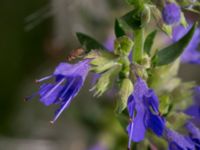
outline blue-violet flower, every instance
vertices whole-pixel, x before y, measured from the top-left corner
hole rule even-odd
[[[64,109],[68,107],[71,101],[78,93],[83,85],[84,82],[89,71],[90,66],[89,64],[90,60],[87,59],[77,63],[78,64],[61,63],[57,66],[53,74],[51,75],[35,81],[40,82],[41,82],[49,79],[55,77],[55,81],[52,83],[45,83],[41,85],[38,93],[36,93],[40,95],[40,101],[47,106],[51,105],[52,104],[59,104],[60,108],[56,111],[55,116],[51,123],[54,123],[60,115],[64,110]]]
[[[200,131],[192,122],[188,122],[186,125],[187,130],[188,128],[189,135],[191,139],[195,145],[195,149],[198,150],[200,150]]]
[[[128,103],[128,110],[131,121],[127,128],[127,129],[129,136],[129,142],[128,146],[130,150],[131,142],[131,140],[135,142],[138,142],[144,139],[145,133],[147,128],[150,128],[156,135],[161,136],[163,132],[165,124],[164,120],[159,114],[159,109],[158,111],[159,104],[158,99],[154,91],[153,90],[148,88],[146,83],[145,82],[145,81],[140,78],[137,78],[132,95],[129,96]]]
[[[169,144],[169,145],[168,149],[171,150],[194,150],[194,146],[192,141],[191,141],[189,137],[184,136],[172,130],[166,128],[164,132],[164,136],[168,142]]]
[[[192,105],[188,107],[185,111],[186,114],[191,116],[200,121],[200,86],[196,86],[193,91],[193,101],[194,101]]]

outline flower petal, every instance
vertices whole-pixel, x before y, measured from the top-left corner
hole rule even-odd
[[[135,97],[136,103],[141,103],[144,95],[145,95],[148,90],[148,89],[147,85],[143,79],[139,78],[137,78],[137,80],[134,86],[134,92],[133,93]]]
[[[164,135],[167,140],[168,140],[169,144],[169,149],[172,150],[176,149],[179,150],[179,149],[182,150],[194,150],[194,146],[192,142],[189,138],[185,137],[182,135],[172,130],[166,128],[165,130],[165,134]],[[172,149],[173,148],[175,149]]]
[[[81,88],[83,84],[83,80],[82,82],[81,78],[76,78],[70,81],[74,83],[70,84],[71,86],[68,87],[67,85],[64,87],[68,88],[68,89],[65,94],[64,94],[62,98],[64,99],[60,99],[59,104],[61,104],[60,108],[56,110],[58,111],[55,112],[55,116],[54,119],[50,122],[53,123],[54,123],[65,109],[68,107],[71,102],[72,99],[77,95]]]
[[[48,96],[45,95],[56,85],[50,84],[43,84],[40,88],[39,92],[40,96],[40,101],[47,106],[48,106],[54,103],[58,97],[58,96],[61,91],[63,87],[64,86],[60,86],[55,89],[54,92],[53,92]]]
[[[148,106],[153,107],[151,108],[155,111],[154,112],[158,113],[159,111],[159,102],[158,98],[153,89],[149,89],[148,91],[144,96],[144,101],[149,105],[146,107],[150,107]]]
[[[164,119],[163,119],[159,116],[152,113],[150,112],[152,111],[148,110],[148,117],[144,120],[146,120],[147,127],[151,129],[157,136],[162,136],[164,130],[165,124]]]
[[[199,119],[200,121],[200,107],[197,105],[193,105],[189,107],[184,111],[187,115],[189,115],[193,117],[195,117],[195,119]]]
[[[200,131],[192,122],[188,122],[185,126],[187,128],[190,135],[190,137],[195,144],[196,145],[196,149],[200,149]]]
[[[145,111],[143,106],[141,105],[136,105],[137,114],[132,123],[130,123],[128,127],[128,131],[129,135],[132,140],[132,141],[137,142],[141,141],[143,140],[145,136],[146,128],[144,125],[144,121]]]
[[[89,61],[91,60],[85,60],[80,62],[79,62],[75,64],[64,63],[60,63],[55,70],[54,73],[55,76],[61,76],[65,77],[70,76],[79,76],[83,78],[83,81],[88,73],[89,69],[90,65],[89,67]]]

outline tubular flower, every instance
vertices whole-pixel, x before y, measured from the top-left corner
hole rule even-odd
[[[195,148],[196,150],[200,150],[200,131],[193,123],[189,122],[186,124],[186,128],[188,129],[189,135],[191,139],[194,143],[195,144]]]
[[[64,110],[64,109],[68,107],[71,102],[71,101],[78,93],[83,85],[84,82],[89,71],[90,66],[89,65],[90,60],[86,60],[79,62],[76,64],[60,63],[56,68],[53,74],[51,75],[35,81],[37,82],[41,82],[49,79],[54,77],[55,81],[52,83],[45,83],[41,85],[38,93],[40,97],[40,101],[45,105],[48,106],[52,104],[59,104],[60,106],[58,110],[56,111],[55,116],[51,123],[54,123],[60,115]]]
[[[199,46],[200,42],[200,30],[198,27],[195,31],[195,32],[190,42],[186,48],[185,49],[182,55],[181,56],[181,60],[183,63],[200,64],[200,54],[199,50],[200,50]],[[179,40],[181,38],[188,32],[191,27],[191,25],[187,28],[185,28],[182,26],[175,27],[173,31],[173,39],[175,42]]]
[[[194,92],[193,95],[194,93],[193,98],[194,104],[188,107],[185,111],[186,114],[191,116],[195,118],[196,119],[200,120],[200,86],[198,86],[194,88]]]
[[[129,142],[128,146],[130,150],[131,145],[131,141],[138,142],[144,139],[145,135],[146,129],[149,128],[158,136],[162,136],[163,131],[165,126],[164,119],[160,116],[159,115],[159,109],[158,111],[159,104],[158,99],[154,91],[153,90],[148,88],[145,82],[145,81],[140,78],[138,78],[134,86],[134,90],[132,94],[132,95],[129,96],[128,103],[128,109],[129,115],[132,121],[131,122],[128,126],[127,129],[129,136]]]
[[[180,23],[179,22],[181,18],[181,11],[179,6],[178,6],[174,3],[168,3],[170,4],[166,4],[162,11],[162,16],[163,20],[166,24],[171,25],[176,23]]]
[[[190,139],[190,138],[184,136],[172,130],[166,128],[165,131],[164,136],[168,142],[169,144],[169,148],[167,149],[172,150],[195,150],[194,147],[194,146],[191,140]]]

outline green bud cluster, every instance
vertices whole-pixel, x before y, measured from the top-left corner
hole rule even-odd
[[[128,37],[127,36],[123,36],[121,37],[120,37],[115,40],[114,47],[114,52],[116,55],[123,56],[127,56],[129,55],[131,50],[132,50],[134,44],[132,40]]]
[[[126,107],[128,98],[133,91],[133,86],[132,82],[129,78],[130,72],[130,65],[131,63],[129,59],[129,56],[134,44],[132,40],[128,37],[126,36],[122,36],[118,38],[117,38],[114,43],[114,51],[113,53],[102,50],[100,51],[92,51],[85,57],[92,59],[91,63],[90,63],[92,66],[91,71],[92,71],[101,75],[100,76],[91,90],[96,92],[93,95],[98,97],[105,93],[110,87],[111,89],[113,84],[116,80],[120,88],[119,89],[118,95],[117,106],[116,111],[119,112],[123,111]]]

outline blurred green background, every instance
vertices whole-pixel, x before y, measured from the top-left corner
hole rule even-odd
[[[88,146],[97,143],[106,144],[105,140],[108,142],[118,144],[123,146],[127,139],[123,141],[116,138],[118,134],[123,137],[126,137],[119,125],[112,126],[116,123],[115,115],[112,110],[114,103],[104,97],[95,101],[93,100],[92,95],[87,89],[91,87],[90,80],[68,109],[64,112],[54,126],[50,125],[49,121],[52,119],[55,107],[45,107],[39,102],[37,98],[27,103],[23,101],[24,97],[31,94],[36,91],[38,86],[34,82],[35,79],[50,74],[54,68],[60,61],[64,61],[69,51],[80,46],[76,39],[75,34],[76,31],[85,32],[102,42],[105,42],[107,38],[113,34],[112,28],[115,17],[123,14],[127,9],[123,1],[119,0],[54,0],[50,1],[44,0],[34,0],[27,1],[23,0],[17,1],[5,0],[1,0],[0,11],[0,66],[1,70],[0,77],[1,82],[0,101],[0,150],[59,150],[86,150]],[[199,66],[191,65],[183,65],[180,70],[180,74],[183,79],[188,81],[194,79],[200,83],[199,73],[200,71]],[[117,149],[123,149],[121,146]]]

